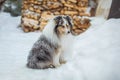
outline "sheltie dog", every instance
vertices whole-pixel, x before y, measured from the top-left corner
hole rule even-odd
[[[68,16],[58,16],[56,17],[55,17],[49,21],[47,25],[45,27],[42,33],[42,34],[38,40],[33,46],[28,57],[27,63],[27,67],[29,68],[38,69],[55,68],[66,62],[64,59],[63,53],[64,49],[62,47],[65,45],[61,43],[64,37],[65,37],[70,34],[71,36],[72,25],[73,27],[72,22],[72,21],[70,17]]]

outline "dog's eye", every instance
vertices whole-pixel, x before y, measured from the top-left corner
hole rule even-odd
[[[61,26],[64,28],[65,28],[65,26]]]
[[[66,26],[68,27],[68,23]]]

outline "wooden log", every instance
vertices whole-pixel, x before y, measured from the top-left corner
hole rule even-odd
[[[80,16],[92,16],[88,13],[79,13]]]
[[[65,3],[64,6],[71,8],[75,7],[73,6],[75,5]]]
[[[78,12],[76,11],[64,11],[64,14],[69,15],[78,15]]]
[[[33,29],[36,30],[40,27],[38,26],[33,26]]]
[[[23,28],[24,33],[25,32],[29,32],[29,29],[25,28]]]
[[[30,12],[31,11],[34,11],[34,8],[33,7],[29,7]]]
[[[49,19],[55,17],[50,13],[52,12],[46,11],[44,12],[42,12],[41,17],[42,19],[49,20]]]
[[[77,35],[78,35],[84,31],[77,29],[75,31],[74,29],[74,34]]]
[[[67,0],[73,3],[77,3],[77,0]]]

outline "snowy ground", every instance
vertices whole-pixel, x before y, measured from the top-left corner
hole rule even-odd
[[[14,18],[12,17],[8,14],[4,13],[0,13],[0,79],[5,80],[120,80],[120,31],[120,19],[112,19],[105,21],[104,19],[100,18],[93,18],[92,22],[92,26],[84,33],[76,37],[74,42],[75,46],[74,48],[74,52],[67,63],[56,69],[36,70],[29,69],[25,67],[27,57],[30,49],[33,44],[37,39],[40,35],[40,33],[39,32],[29,33],[24,33],[16,26],[18,25],[20,21],[20,17],[16,17]]]

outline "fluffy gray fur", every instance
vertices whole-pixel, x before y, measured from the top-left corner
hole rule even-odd
[[[28,57],[28,60],[27,67],[35,69],[43,69],[51,67],[55,67],[56,66],[52,65],[53,63],[53,58],[55,54],[55,52],[58,47],[58,45],[56,44],[52,44],[43,34],[39,39],[33,46],[32,51],[31,49],[30,53]]]

